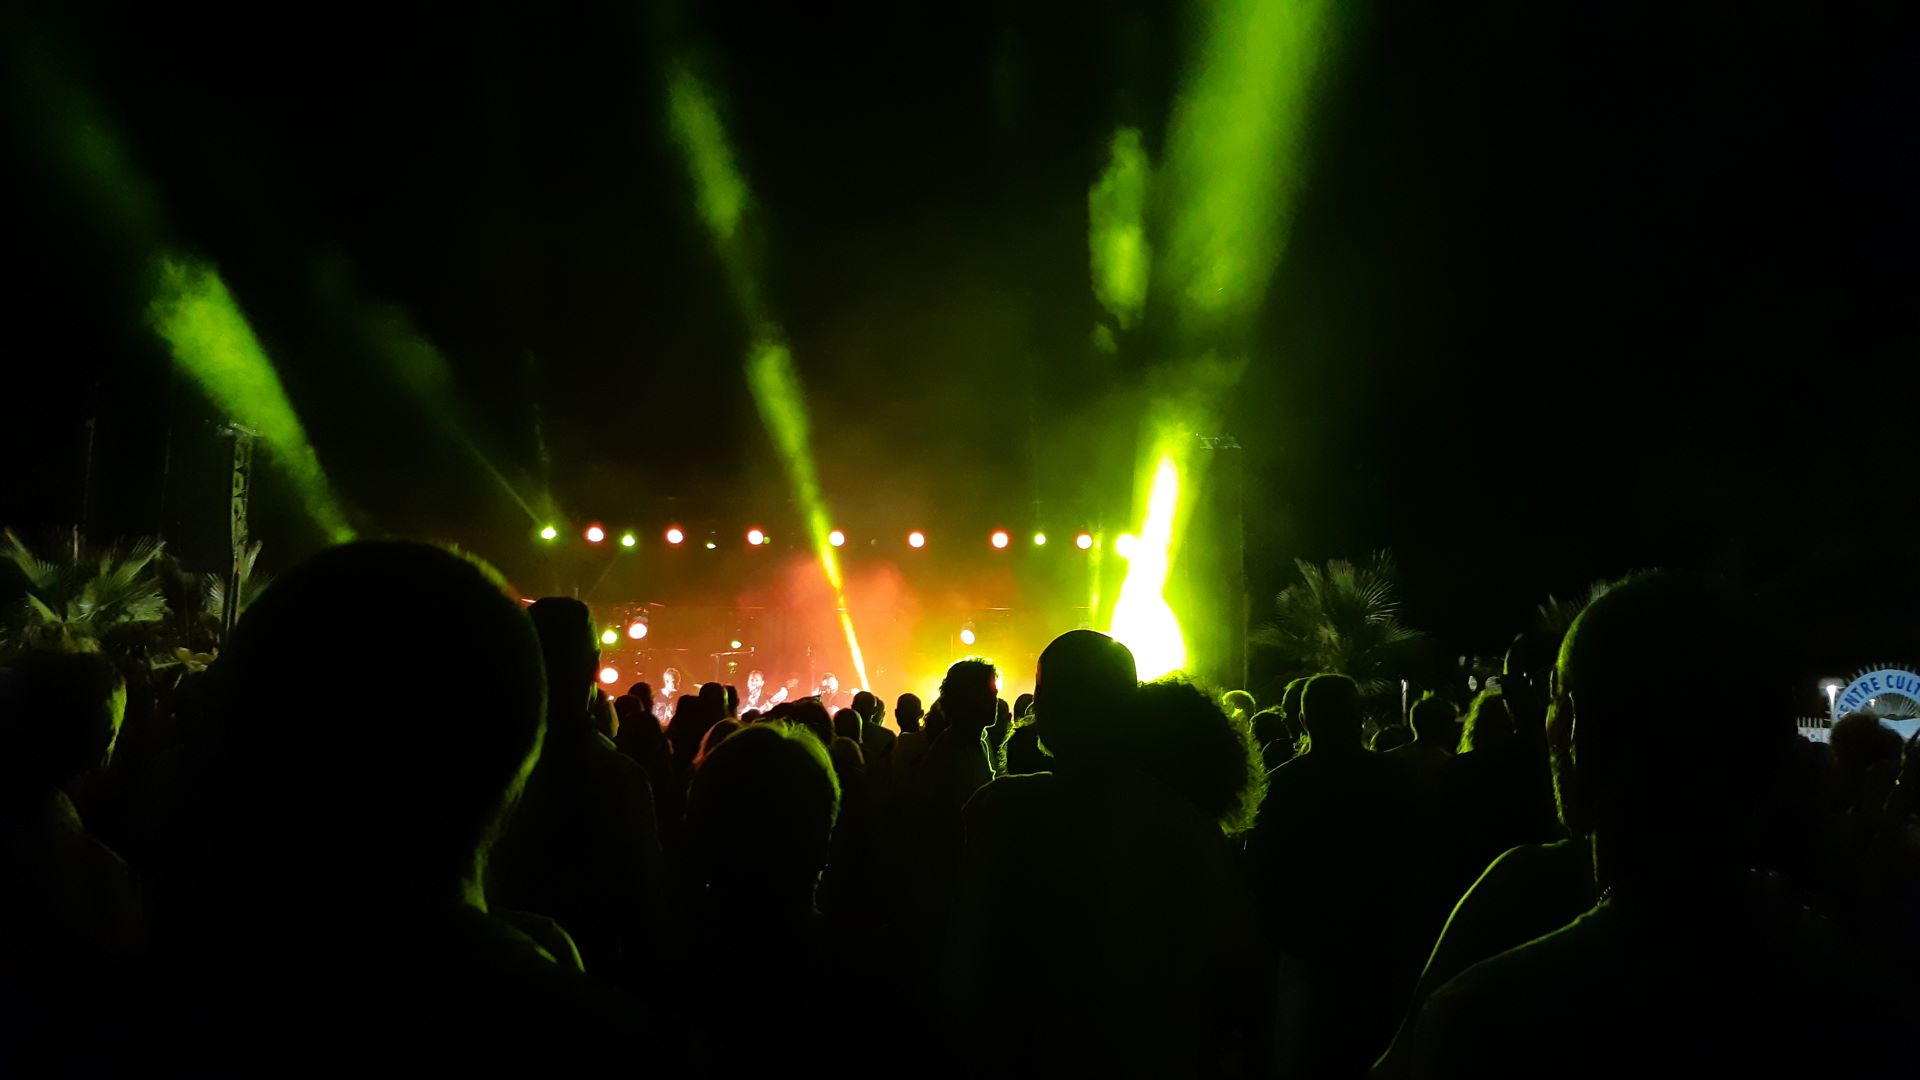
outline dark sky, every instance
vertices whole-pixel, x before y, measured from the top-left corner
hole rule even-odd
[[[1041,503],[1056,520],[1109,514],[1132,454],[1102,436],[1157,359],[1140,347],[1103,361],[1087,347],[1098,308],[1087,286],[1086,194],[1116,123],[1139,124],[1157,157],[1199,25],[1181,4],[1004,3],[465,5],[428,14],[342,3],[291,17],[270,4],[140,5],[111,13],[9,16],[9,49],[39,50],[95,95],[162,197],[171,242],[215,260],[267,343],[336,485],[364,524],[461,540],[516,570],[528,524],[435,420],[449,413],[516,485],[540,487],[539,421],[559,506],[582,521],[776,518],[786,490],[740,374],[746,338],[665,126],[664,63],[690,56],[718,92],[753,192],[767,287],[806,380],[825,485],[846,520],[890,529],[905,515],[967,531]],[[1540,599],[1637,566],[1696,565],[1739,574],[1824,633],[1837,664],[1917,654],[1897,610],[1916,598],[1907,506],[1915,491],[1915,35],[1903,5],[1343,4],[1315,113],[1310,176],[1229,423],[1245,449],[1256,595],[1284,585],[1291,560],[1394,550],[1414,621],[1466,649],[1500,642]],[[9,86],[1,257],[10,273],[4,521],[34,528],[77,519],[87,418],[97,420],[90,523],[98,536],[163,530],[189,556],[217,560],[226,474],[211,410],[142,325],[139,259],[69,190],[23,122],[47,106],[16,73]],[[406,393],[357,328],[369,304],[401,309],[450,360],[454,390],[432,410]],[[316,543],[284,492],[262,482],[259,531],[282,561]]]

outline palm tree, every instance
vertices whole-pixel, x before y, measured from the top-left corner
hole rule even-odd
[[[1298,672],[1334,672],[1354,678],[1364,694],[1375,695],[1386,692],[1410,658],[1411,648],[1425,635],[1398,622],[1399,606],[1393,582],[1395,570],[1390,554],[1382,550],[1359,566],[1345,560],[1331,560],[1322,566],[1296,559],[1301,581],[1280,591],[1275,598],[1275,616],[1268,626],[1250,635],[1250,643],[1274,649]]]
[[[1635,571],[1625,577],[1611,580],[1596,580],[1590,583],[1583,598],[1571,600],[1563,600],[1550,594],[1542,604],[1538,605],[1538,629],[1553,639],[1563,639],[1577,618],[1586,608],[1615,587],[1642,574],[1647,571]]]
[[[21,595],[8,604],[0,620],[0,655],[37,647],[89,650],[98,648],[121,660],[147,660],[169,611],[156,568],[165,546],[158,538],[141,538],[127,548],[86,549],[78,538],[43,549],[58,553],[44,558],[12,531],[7,529],[0,559],[15,568]]]

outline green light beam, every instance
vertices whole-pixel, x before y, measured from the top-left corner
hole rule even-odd
[[[1128,329],[1141,312],[1148,293],[1152,252],[1146,234],[1146,212],[1151,170],[1138,128],[1120,128],[1111,140],[1109,164],[1088,196],[1090,264],[1094,294],[1122,330]]]
[[[695,192],[695,202],[726,268],[737,304],[756,337],[745,362],[748,385],[804,518],[808,538],[835,599],[840,624],[862,689],[870,685],[845,593],[844,577],[837,553],[829,539],[833,519],[820,484],[811,446],[805,394],[780,330],[762,309],[759,286],[744,244],[743,219],[752,202],[749,187],[741,174],[714,99],[689,68],[677,64],[668,74],[669,127],[684,157]]]
[[[298,489],[307,512],[333,542],[342,544],[355,536],[274,369],[246,319],[216,270],[211,265],[163,255],[157,260],[158,284],[148,310],[152,325],[169,346],[175,359],[229,415],[255,429],[274,451],[273,459]]]
[[[1173,555],[1181,471],[1174,450],[1163,450],[1153,476],[1145,510],[1107,632],[1134,652],[1140,679],[1149,680],[1186,668],[1188,658],[1180,623],[1165,595]]]

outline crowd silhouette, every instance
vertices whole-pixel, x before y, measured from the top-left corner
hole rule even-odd
[[[0,1074],[222,1076],[671,1072],[1313,1078],[1700,1075],[1912,1076],[1920,942],[1920,756],[1869,715],[1844,719],[1823,746],[1797,736],[1774,659],[1732,597],[1679,574],[1643,575],[1599,595],[1562,639],[1516,640],[1498,684],[1461,703],[1440,690],[1384,711],[1355,679],[1329,672],[1293,680],[1273,702],[1171,678],[1141,682],[1127,647],[1090,629],[1063,632],[1039,657],[1032,699],[1002,700],[1000,668],[981,656],[952,663],[931,702],[871,692],[748,708],[722,683],[601,690],[594,623],[584,603],[557,597],[522,605],[480,561],[420,543],[361,542],[326,550],[274,582],[240,619],[216,664],[159,694],[94,651],[26,651],[0,667]],[[452,695],[422,680],[420,635],[427,624],[459,625],[468,665],[485,679]],[[1726,672],[1718,714],[1702,715],[1691,687],[1699,670]],[[320,672],[289,680],[288,658],[332,657]]]

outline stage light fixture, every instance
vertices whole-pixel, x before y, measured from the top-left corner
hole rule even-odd
[[[622,533],[620,540],[621,547],[632,549],[637,546],[637,537],[631,532]]]
[[[559,531],[555,526],[547,525],[540,530],[539,537],[545,541],[551,541],[557,539]]]
[[[846,543],[846,535],[841,529],[832,529],[828,535],[828,541],[830,545],[836,548],[841,547]]]
[[[910,548],[919,549],[924,547],[926,543],[926,537],[923,532],[917,530],[910,532],[907,536],[907,542]]]
[[[1076,546],[1083,551],[1090,550],[1094,544],[1094,539],[1091,533],[1085,532],[1081,532],[1076,538]]]
[[[684,541],[685,535],[682,529],[677,526],[670,526],[665,533],[666,542],[670,545],[679,545]]]
[[[609,645],[617,644],[619,638],[616,630],[609,628],[601,632],[600,639],[602,644]]]
[[[1010,535],[1004,530],[995,530],[990,537],[990,544],[996,549],[1004,550],[1010,545]]]
[[[1122,533],[1115,539],[1115,551],[1123,559],[1133,559],[1138,546],[1138,540],[1132,533]]]
[[[743,643],[739,640],[729,640],[729,648],[733,650],[738,650],[743,647]]]
[[[600,682],[607,685],[611,685],[617,682],[619,678],[619,673],[617,669],[611,666],[606,666],[601,669],[599,673],[599,678]]]
[[[963,627],[959,635],[960,642],[967,646],[972,646],[976,644],[977,636],[974,630],[970,627]]]
[[[705,543],[705,549],[711,551],[717,549],[717,543],[710,540]]]
[[[584,533],[585,539],[590,543],[598,544],[605,540],[606,533],[603,527],[597,524],[588,526]]]
[[[634,621],[627,628],[627,636],[631,639],[636,641],[645,639],[650,631],[647,623],[643,621]]]
[[[746,539],[750,546],[760,546],[766,543],[767,537],[763,530],[757,527],[749,529],[746,535]]]
[[[1043,532],[1035,532],[1032,543],[1036,546],[1045,546],[1047,542],[1047,535]]]

